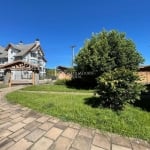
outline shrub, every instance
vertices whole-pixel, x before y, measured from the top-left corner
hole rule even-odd
[[[98,84],[96,92],[97,92],[100,97],[101,104],[106,107],[113,108],[111,109],[118,110],[123,109],[124,106],[127,102],[134,103],[135,101],[140,99],[141,91],[144,91],[144,86],[139,83],[135,82],[138,78],[132,71],[122,68],[118,68],[120,69],[116,69],[113,71],[108,72],[104,73],[103,74],[102,76],[98,77],[97,82]]]

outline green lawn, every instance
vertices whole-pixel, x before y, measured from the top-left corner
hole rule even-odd
[[[45,85],[33,86],[29,86],[21,90],[30,91],[45,91],[60,92],[71,92],[86,93],[91,93],[94,91],[92,90],[86,90],[80,89],[68,88],[67,86],[63,85],[51,85],[43,84]]]
[[[99,108],[94,108],[87,104],[92,98],[88,95],[77,95],[70,94],[42,93],[29,93],[21,91],[16,91],[8,94],[7,97],[8,100],[15,103],[19,103],[23,105],[31,108],[34,110],[54,116],[58,117],[66,121],[72,121],[80,124],[84,126],[93,127],[99,129],[103,131],[107,131],[116,133],[132,137],[135,137],[150,141],[150,113],[142,110],[139,108],[134,107],[130,105],[126,106],[124,111],[117,113],[109,109]],[[38,91],[39,91],[38,86],[36,87],[27,87],[26,90],[32,89],[32,88]],[[52,89],[52,87],[49,88]]]

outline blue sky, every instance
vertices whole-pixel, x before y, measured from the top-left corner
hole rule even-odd
[[[131,39],[136,45],[137,49],[142,55],[145,59],[145,65],[150,65],[150,0],[0,0],[0,45],[5,46],[10,42],[15,43],[22,41],[25,43],[29,43],[33,42],[37,38],[39,38],[47,60],[47,68],[53,68],[59,65],[66,66],[71,66],[72,55],[71,46],[76,44],[75,50],[75,54],[77,54],[79,50],[83,45],[86,39],[90,38],[92,33],[98,33],[104,29],[109,30],[115,29],[121,32],[125,32],[127,37]]]

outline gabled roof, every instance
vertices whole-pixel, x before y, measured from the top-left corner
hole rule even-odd
[[[0,53],[0,58],[7,58],[7,51],[4,51],[1,55]]]
[[[29,49],[36,45],[35,43],[27,44],[22,44],[24,43],[20,44],[15,44],[12,43],[8,44],[8,45],[5,50],[7,50],[11,47],[13,47],[13,48],[18,50],[23,51],[27,49]]]
[[[139,71],[150,71],[150,65],[145,65],[147,66],[141,66],[139,67]]]
[[[7,58],[7,51],[5,51],[5,48],[1,46],[0,47],[0,58]]]
[[[37,50],[40,50],[44,56],[44,53],[40,45],[37,46],[32,49],[33,52]]]
[[[3,51],[5,48],[1,46],[0,47],[0,53],[3,52]]]
[[[47,61],[44,56],[44,53],[40,45],[39,41],[35,41],[34,43],[27,44],[23,44],[22,42],[18,44],[12,44],[14,43],[7,44],[9,45],[5,48],[4,48],[0,46],[0,58],[7,57],[8,49],[11,48],[18,50],[18,53],[13,57],[21,57],[25,56],[28,52],[33,52],[37,51],[37,50],[41,52],[43,56],[41,56],[45,62]],[[3,50],[3,54],[2,52]]]
[[[47,62],[47,61],[43,55],[42,57],[45,62]]]
[[[63,71],[70,69],[68,68],[63,66],[59,66],[55,69]]]
[[[34,43],[30,44],[22,45],[19,45],[19,47],[17,46],[19,51],[20,49],[21,51],[15,56],[23,56],[29,52],[29,51],[33,50],[34,47],[36,47],[36,44]],[[16,48],[15,47],[15,49],[16,49]]]
[[[27,44],[18,44],[16,45],[12,43],[10,43],[6,48],[5,50],[8,51],[9,48],[11,47],[15,49],[21,51],[15,56],[23,56],[35,47],[37,45],[35,43]]]

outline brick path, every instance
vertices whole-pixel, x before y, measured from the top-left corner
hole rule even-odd
[[[105,133],[100,132],[94,129],[88,128],[84,128],[77,124],[68,122],[64,122],[56,118],[38,113],[35,112],[28,108],[18,105],[11,104],[3,98],[5,94],[11,91],[22,88],[22,86],[15,87],[4,89],[0,89],[0,150],[6,150],[4,149],[13,150],[27,150],[25,149],[34,150],[150,150],[150,144],[145,141],[120,136],[115,134]]]

